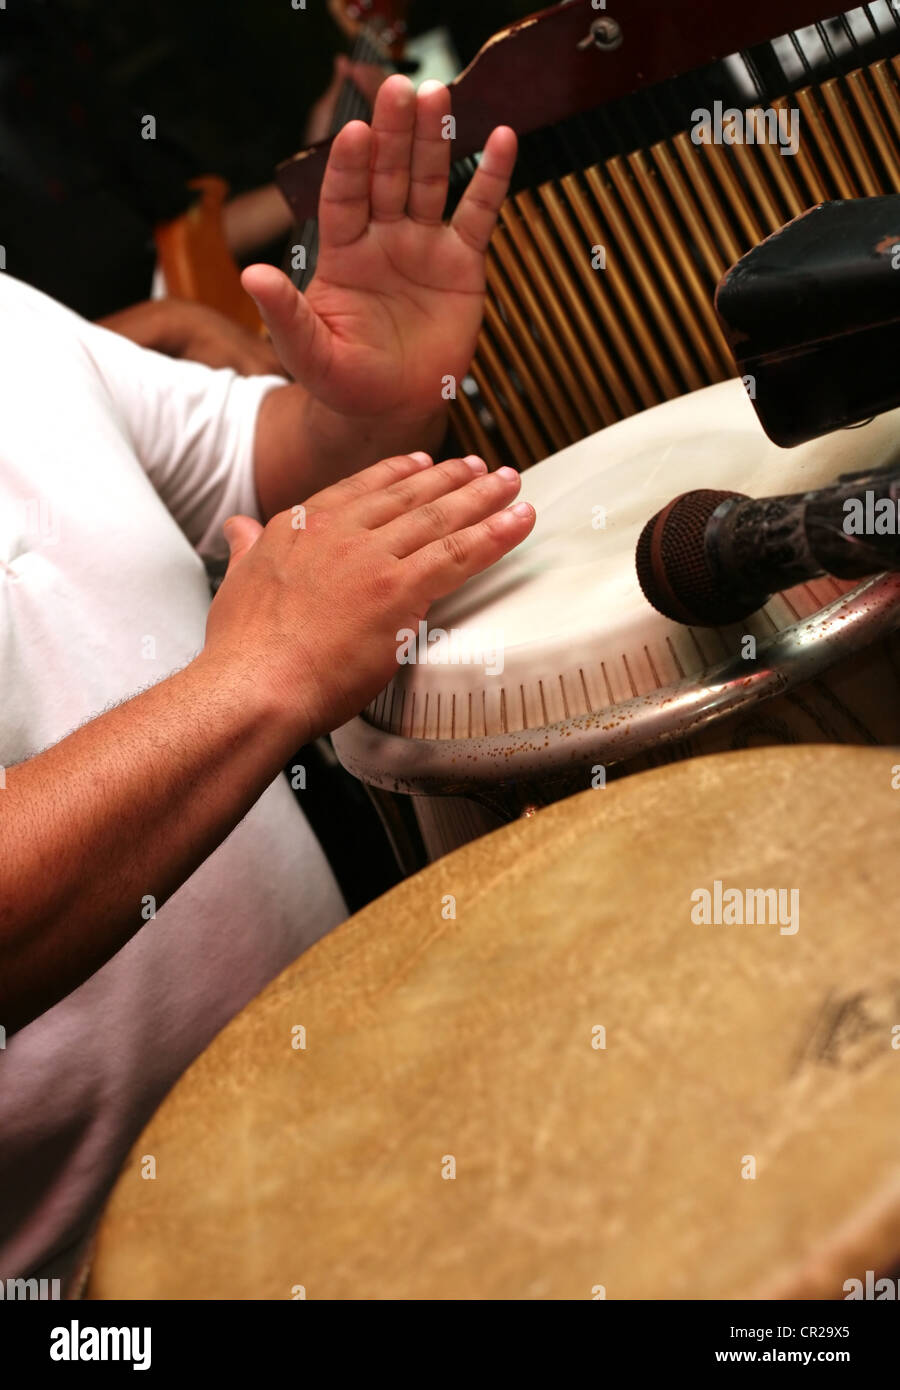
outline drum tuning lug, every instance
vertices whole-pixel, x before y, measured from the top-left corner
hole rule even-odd
[[[620,24],[609,15],[596,19],[591,23],[588,35],[577,44],[578,50],[584,50],[593,46],[605,52],[610,52],[619,48],[623,41],[623,34]]]

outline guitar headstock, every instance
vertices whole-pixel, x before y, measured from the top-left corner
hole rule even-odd
[[[328,0],[328,10],[340,28],[350,38],[355,40],[364,33],[385,56],[395,59],[402,57],[407,27],[406,22],[409,0]]]

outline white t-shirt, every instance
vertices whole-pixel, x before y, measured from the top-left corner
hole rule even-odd
[[[248,378],[168,359],[86,322],[33,289],[0,273],[0,765],[9,767],[56,743],[78,726],[185,665],[202,647],[210,593],[203,561],[227,555],[221,524],[233,512],[258,516],[252,466],[255,420],[262,397],[280,378]],[[0,1055],[0,1280],[33,1272],[64,1277],[131,1144],[170,1086],[229,1019],[303,950],[346,916],[345,904],[321,850],[283,775],[276,780],[224,842],[125,947],[81,987],[8,1040]]]

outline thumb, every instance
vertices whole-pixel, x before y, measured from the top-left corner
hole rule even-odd
[[[281,361],[295,379],[310,390],[314,390],[324,373],[328,358],[330,331],[283,272],[268,264],[256,264],[245,269],[241,277],[242,286],[255,302],[270,334],[272,343]]]
[[[223,526],[223,532],[229,547],[229,560],[225,576],[232,573],[262,532],[263,528],[259,522],[245,515],[236,515],[226,520]]]

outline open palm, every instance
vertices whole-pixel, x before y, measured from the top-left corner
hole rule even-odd
[[[394,75],[383,84],[377,96],[371,128],[360,121],[348,124],[334,140],[322,185],[319,209],[319,255],[315,275],[304,296],[274,267],[257,265],[244,272],[244,286],[256,299],[285,368],[323,405],[344,415],[424,417],[442,409],[448,376],[459,382],[471,361],[483,312],[484,253],[507,189],[516,153],[515,133],[502,126],[490,135],[480,165],[449,224],[441,222],[448,186],[451,141],[442,134],[451,103],[446,86],[425,82],[417,96],[407,78]]]

